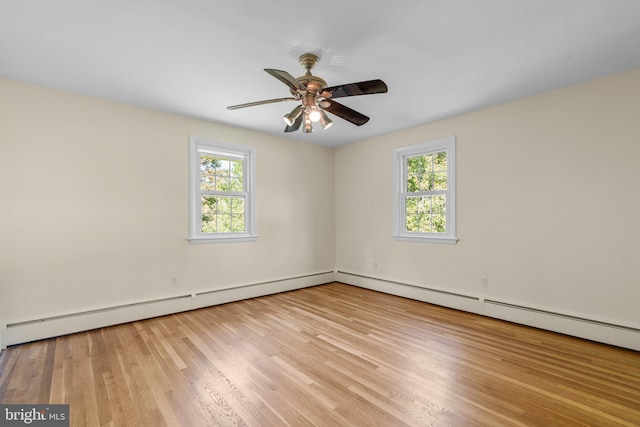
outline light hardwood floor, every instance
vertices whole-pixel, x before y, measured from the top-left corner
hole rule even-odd
[[[11,347],[0,358],[0,403],[70,403],[71,426],[417,426],[640,426],[640,353],[560,335],[337,283],[325,285],[177,314]]]

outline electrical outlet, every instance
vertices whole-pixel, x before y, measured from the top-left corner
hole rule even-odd
[[[378,268],[378,262],[376,261],[372,263],[372,266],[373,270],[377,270]]]
[[[174,274],[174,275],[171,276],[171,286],[178,286],[178,276]]]
[[[481,287],[488,287],[488,277],[484,276],[482,277],[481,278]]]

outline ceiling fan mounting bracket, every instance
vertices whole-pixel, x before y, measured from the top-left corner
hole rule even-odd
[[[301,55],[298,59],[301,66],[307,70],[308,72],[316,66],[319,61],[320,58],[316,55],[312,53],[306,53]]]

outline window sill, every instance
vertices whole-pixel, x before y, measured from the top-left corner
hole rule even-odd
[[[393,235],[393,240],[413,242],[430,243],[444,244],[455,245],[459,239],[452,237],[444,237],[424,236],[402,235]]]
[[[221,243],[240,242],[252,242],[257,241],[258,237],[257,235],[250,236],[246,235],[240,236],[230,236],[208,237],[204,236],[192,237],[188,238],[189,242],[193,244]]]

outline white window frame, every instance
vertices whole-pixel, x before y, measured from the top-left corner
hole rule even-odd
[[[458,240],[456,234],[456,209],[455,136],[450,136],[394,150],[394,223],[393,238],[400,240],[452,244],[456,244]],[[407,183],[407,158],[427,154],[437,153],[443,151],[447,152],[447,190],[440,190],[446,197],[447,202],[446,209],[446,233],[430,233],[410,232],[406,230],[406,200],[408,196],[415,193],[406,193]]]
[[[257,240],[256,219],[255,162],[255,148],[247,146],[221,143],[191,136],[189,142],[190,146],[189,157],[190,192],[189,239],[190,243],[253,241]],[[244,190],[233,195],[244,198],[245,213],[245,231],[241,233],[202,233],[202,210],[201,201],[202,193],[200,179],[200,154],[211,154],[234,159],[240,159],[244,161],[243,176]]]

